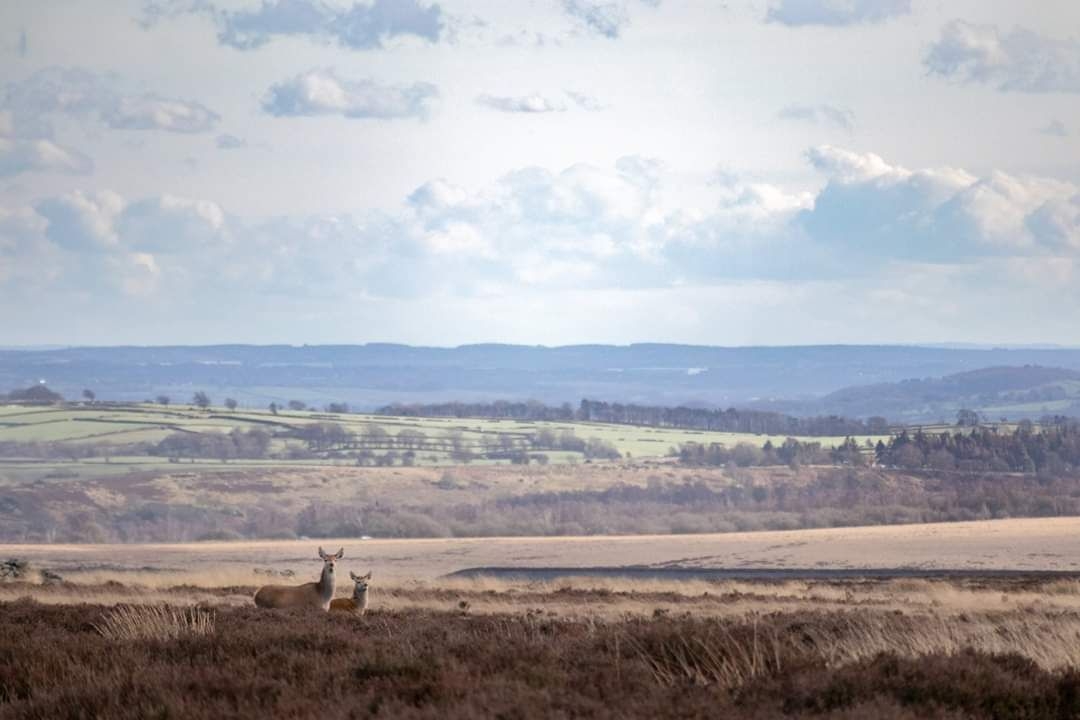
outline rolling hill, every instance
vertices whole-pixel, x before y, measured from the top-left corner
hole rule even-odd
[[[471,345],[451,348],[371,344],[326,346],[248,346],[104,347],[0,351],[0,393],[43,381],[69,398],[78,398],[83,388],[93,389],[100,400],[139,401],[162,394],[186,402],[196,390],[205,390],[214,398],[235,397],[243,407],[260,408],[294,399],[319,407],[341,401],[360,411],[392,403],[534,399],[550,404],[577,403],[581,398],[654,405],[685,405],[702,407],[761,406],[780,401],[794,412],[816,415],[820,399],[852,385],[882,386],[909,378],[940,377],[990,367],[1031,365],[1080,371],[1080,350],[1056,348],[995,348],[888,346],[719,347],[658,344],[564,346]],[[826,404],[842,409],[851,404],[861,414],[888,415],[888,409],[850,403],[840,398]],[[893,406],[906,413],[907,406],[902,403]]]
[[[1064,368],[1024,365],[991,367],[934,378],[905,380],[899,382],[870,384],[849,387],[827,394],[817,402],[803,405],[802,410],[855,417],[884,416],[895,422],[949,421],[955,418],[957,411],[963,408],[975,410],[993,421],[1006,416],[1009,420],[1034,419],[1050,414],[1080,415],[1080,371]]]

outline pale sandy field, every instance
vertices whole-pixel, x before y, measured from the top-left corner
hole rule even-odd
[[[45,603],[144,603],[249,605],[255,587],[265,583],[295,584],[315,579],[322,566],[315,556],[319,544],[332,551],[344,546],[336,595],[351,594],[347,571],[373,572],[372,609],[411,609],[458,612],[462,606],[472,613],[538,612],[566,618],[613,618],[670,613],[739,616],[756,613],[819,610],[846,612],[859,608],[921,613],[939,619],[975,612],[1014,613],[1033,617],[1080,612],[1080,579],[1006,580],[897,578],[873,581],[791,579],[765,582],[584,577],[546,581],[445,578],[454,571],[481,566],[608,568],[629,565],[717,568],[895,568],[1044,571],[1080,571],[1080,517],[716,535],[428,540],[255,541],[140,545],[0,545],[0,558],[17,557],[62,574],[65,583],[0,582],[0,602],[29,597]],[[265,575],[270,570],[296,572],[285,578]],[[1080,637],[1080,625],[1069,625],[1070,637]]]
[[[898,568],[992,570],[996,569],[1080,571],[1080,518],[994,520],[974,522],[702,535],[388,540],[331,540],[205,542],[186,544],[103,545],[0,545],[0,558],[20,557],[70,576],[93,570],[98,578],[114,572],[128,579],[134,575],[165,571],[175,580],[187,574],[219,574],[222,579],[251,579],[254,568],[290,569],[303,576],[318,572],[316,546],[345,550],[344,568],[373,572],[386,581],[429,580],[462,569],[481,566],[546,567],[605,567],[633,565],[715,568]]]

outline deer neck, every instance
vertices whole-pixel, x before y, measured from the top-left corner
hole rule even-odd
[[[354,587],[353,599],[356,604],[361,607],[367,607],[367,602],[368,588],[365,587],[362,591],[359,587]]]
[[[323,569],[317,588],[322,599],[328,603],[333,596],[335,588],[335,575],[332,571],[330,565],[326,564]]]

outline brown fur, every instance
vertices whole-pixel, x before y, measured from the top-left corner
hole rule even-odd
[[[319,581],[295,586],[273,585],[262,586],[255,594],[254,601],[256,606],[264,608],[318,608],[325,611],[329,609],[330,601],[333,596],[335,583],[334,572],[335,562],[343,556],[343,549],[334,555],[327,555],[320,546],[318,555],[324,560],[324,567]]]
[[[340,598],[332,600],[330,604],[330,611],[345,612],[361,615],[365,614],[368,604],[368,586],[372,573],[370,572],[362,577],[350,572],[350,576],[355,584],[352,598]]]

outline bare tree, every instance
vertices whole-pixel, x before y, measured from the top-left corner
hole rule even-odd
[[[167,406],[171,403],[171,398],[167,395],[161,394],[156,397],[156,402],[160,405]]]
[[[82,392],[82,396],[87,402],[92,404],[96,399],[96,395],[94,391],[90,389],[84,389]]]
[[[191,403],[202,409],[208,408],[211,404],[211,400],[208,394],[204,391],[199,391],[194,394]]]
[[[237,410],[238,402],[233,398],[226,398],[224,402],[227,409],[231,411]]]

